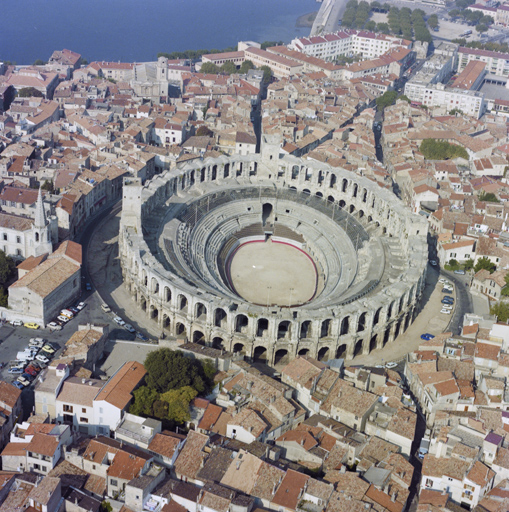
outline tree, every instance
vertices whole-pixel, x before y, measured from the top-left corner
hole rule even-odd
[[[38,90],[33,87],[25,87],[27,88],[23,88],[18,91],[18,96],[21,97],[44,97],[44,95]]]
[[[134,398],[134,403],[130,407],[129,412],[136,415],[141,416],[153,416],[153,406],[154,402],[158,399],[159,395],[155,390],[147,386],[141,386],[133,392]]]
[[[167,418],[175,423],[182,424],[190,419],[189,406],[190,402],[197,396],[197,391],[193,388],[189,386],[187,386],[180,388],[171,390],[161,395],[160,399],[168,404],[167,413]]]
[[[242,64],[239,70],[239,73],[242,74],[247,74],[247,72],[255,67],[252,61],[250,60],[245,60]]]
[[[231,61],[227,61],[221,66],[220,71],[223,73],[230,75],[238,72],[236,65],[232,62]]]
[[[476,273],[483,269],[489,270],[490,274],[494,272],[496,267],[494,263],[491,262],[489,258],[485,257],[482,257],[477,260],[477,262],[474,267],[474,270]]]
[[[487,194],[484,190],[480,192],[479,196],[479,200],[484,202],[499,203],[500,201],[495,194],[491,192]]]
[[[203,63],[200,69],[200,72],[206,74],[218,74],[219,72],[219,67],[215,64],[211,62],[207,62]]]
[[[448,264],[452,267],[457,267],[459,264],[457,260],[455,259],[450,259]]]
[[[33,65],[36,66],[41,66],[47,64],[47,62],[40,59],[38,59],[34,61]]]
[[[266,65],[264,65],[260,67],[260,70],[262,70],[264,74],[263,75],[263,82],[264,84],[268,84],[271,82],[272,78],[272,71],[270,67]]]
[[[474,265],[473,260],[469,257],[464,264],[464,269],[466,270],[470,270],[472,269]]]
[[[438,27],[438,17],[436,14],[432,14],[428,19],[428,26],[433,29]]]
[[[4,288],[0,288],[0,306],[3,307],[8,307],[8,295]]]
[[[497,320],[500,322],[508,323],[507,322],[509,318],[509,304],[504,302],[496,302],[490,309],[490,313],[497,316]]]
[[[209,136],[209,137],[213,135],[213,132],[205,125],[203,125],[199,127],[196,133],[197,136]]]
[[[487,26],[484,24],[477,24],[475,28],[476,31],[480,33],[483,33],[488,31],[488,26]]]
[[[365,24],[365,28],[366,30],[374,32],[376,29],[376,22],[372,20],[370,20]]]
[[[6,287],[5,286],[14,273],[16,265],[13,259],[9,256],[7,256],[5,252],[0,250],[0,286]]]
[[[390,28],[388,24],[383,22],[381,22],[377,24],[377,31],[382,33],[385,34],[389,34],[390,30]]]
[[[442,141],[434,139],[425,139],[421,144],[419,149],[426,159],[431,160],[443,160],[457,158],[459,157],[467,160],[469,159],[467,151],[463,148],[457,145],[449,143],[446,141]]]
[[[455,108],[450,111],[449,110],[449,115],[455,115],[453,116],[460,115],[464,115],[464,114],[462,110],[458,108]]]
[[[389,106],[394,104],[396,101],[398,95],[396,91],[387,91],[381,96],[376,99],[376,103],[378,110],[382,110]]]
[[[50,193],[54,193],[54,187],[53,180],[45,180],[41,187],[42,189],[47,191]]]
[[[109,501],[104,500],[101,504],[100,507],[100,512],[112,512],[113,510],[113,508]]]
[[[411,103],[411,101],[406,95],[402,94],[403,95],[398,96],[397,100],[402,100],[408,102],[406,103]]]
[[[159,393],[164,393],[170,390],[180,388],[186,386],[191,386],[200,393],[206,392],[210,389],[212,382],[205,374],[202,363],[198,360],[186,357],[181,351],[174,351],[166,348],[162,348],[149,353],[145,360],[144,365],[147,371],[146,380],[147,386]]]

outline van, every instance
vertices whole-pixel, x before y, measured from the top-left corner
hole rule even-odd
[[[107,313],[111,312],[111,308],[106,304],[104,302],[101,306],[101,308],[103,311],[103,312]]]
[[[60,315],[63,316],[67,317],[70,319],[74,318],[74,313],[68,309],[63,309],[62,311],[61,309]]]
[[[30,350],[26,350],[24,351],[18,352],[16,358],[19,361],[28,361],[32,359],[33,359],[33,352]]]
[[[417,456],[421,461],[428,452],[430,443],[429,439],[423,438],[421,441]]]

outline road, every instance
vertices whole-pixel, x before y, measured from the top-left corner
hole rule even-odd
[[[341,19],[346,8],[347,0],[324,0],[314,21],[310,34],[310,36],[314,36],[322,34],[337,32],[339,20]]]

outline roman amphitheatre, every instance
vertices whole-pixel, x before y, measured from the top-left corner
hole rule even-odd
[[[299,355],[307,355],[324,361],[338,357],[352,358],[393,342],[413,322],[424,285],[427,265],[427,224],[425,219],[411,213],[391,191],[360,175],[319,162],[288,156],[279,159],[278,147],[267,144],[260,154],[200,159],[196,159],[159,174],[144,184],[137,178],[125,179],[119,241],[124,284],[139,308],[166,334],[232,352],[272,365],[282,364]]]

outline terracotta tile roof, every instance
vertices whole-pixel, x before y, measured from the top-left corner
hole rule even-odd
[[[462,481],[468,470],[469,466],[468,462],[457,459],[449,458],[450,459],[442,458],[438,458],[428,454],[424,457],[422,473],[423,477],[440,477],[447,476],[457,480]]]
[[[276,439],[276,443],[287,442],[294,442],[303,447],[307,451],[308,451],[319,444],[317,442],[308,432],[295,430],[290,430]]]
[[[266,462],[263,462],[258,471],[256,482],[251,492],[252,495],[263,500],[271,501],[276,491],[277,487],[285,475],[284,471]]]
[[[177,438],[159,433],[157,433],[149,444],[148,449],[151,452],[156,453],[164,457],[171,459],[176,451],[178,446],[181,441]]]
[[[26,457],[26,452],[30,443],[13,442],[9,442],[4,448],[0,456],[19,456]]]
[[[76,242],[70,241],[65,241],[58,245],[58,246],[55,250],[49,257],[61,256],[65,256],[80,265],[82,264],[82,246]]]
[[[301,473],[295,471],[291,469],[288,469],[272,500],[272,502],[278,506],[280,506],[291,509],[296,509],[301,493],[310,477]]]
[[[223,409],[217,405],[208,403],[207,407],[203,416],[202,417],[198,426],[199,429],[210,430],[217,421],[222,413]]]
[[[358,473],[348,472],[342,473],[335,471],[331,471],[325,475],[324,479],[332,483],[334,483],[337,490],[343,492],[345,496],[349,496],[355,499],[361,500],[370,486],[370,484],[361,478]]]
[[[54,477],[46,476],[33,488],[29,495],[29,499],[33,499],[36,503],[41,505],[46,506],[55,493],[61,485],[60,479]]]
[[[18,401],[21,395],[21,390],[10,384],[4,381],[0,381],[0,404],[4,404],[9,408],[13,409]]]
[[[59,445],[59,440],[53,436],[48,434],[36,433],[33,437],[27,448],[27,451],[50,457],[53,457]]]
[[[467,478],[474,483],[478,485],[482,488],[486,487],[490,481],[494,478],[495,472],[489,468],[479,461],[476,461],[468,473]]]
[[[194,479],[200,469],[202,460],[205,455],[202,449],[208,444],[208,436],[199,433],[195,431],[189,431],[185,444],[180,453],[176,461],[174,466],[176,473],[180,474],[186,477]]]
[[[131,361],[125,363],[111,378],[96,397],[95,401],[105,401],[120,409],[124,409],[128,405],[132,398],[132,393],[136,388],[144,377],[146,373],[144,366],[140,363],[136,361]]]
[[[131,480],[139,476],[142,469],[151,455],[148,455],[144,458],[134,455],[123,450],[119,450],[115,455],[111,464],[107,470],[108,476],[126,480]]]
[[[239,490],[248,495],[250,495],[252,490],[256,483],[258,477],[258,473],[263,463],[261,459],[243,450],[240,450],[232,461],[228,469],[223,476],[220,483],[225,486]]]
[[[389,495],[376,488],[374,485],[371,485],[366,493],[366,497],[388,510],[390,512],[401,512],[403,509],[403,504],[395,500],[393,501]]]

